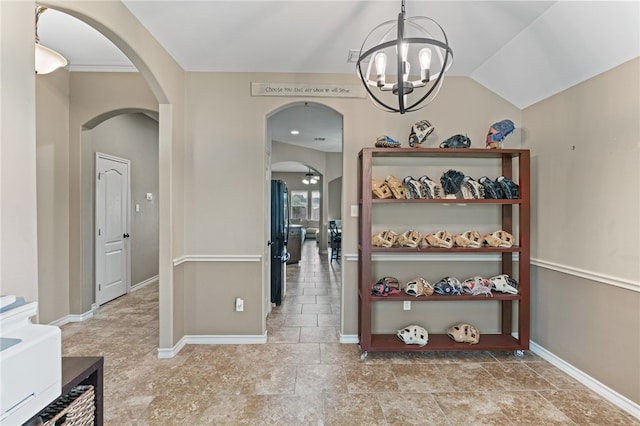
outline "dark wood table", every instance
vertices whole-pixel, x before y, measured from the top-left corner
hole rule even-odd
[[[62,357],[62,395],[67,394],[74,387],[81,384],[86,385],[91,385],[94,387],[95,401],[95,420],[94,425],[103,426],[103,375],[104,357]]]

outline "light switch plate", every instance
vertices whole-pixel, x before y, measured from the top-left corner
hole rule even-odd
[[[411,310],[411,301],[404,301],[403,304],[403,310]]]
[[[359,213],[358,205],[351,205],[351,216],[354,217],[358,217]]]

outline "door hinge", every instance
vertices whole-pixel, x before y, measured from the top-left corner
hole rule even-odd
[[[101,181],[101,177],[102,173],[100,172],[99,172],[97,177],[99,181],[100,179]]]
[[[101,230],[99,227],[98,232],[98,236],[101,236]]]
[[[99,287],[99,291],[101,291],[101,284],[99,284],[98,287]]]

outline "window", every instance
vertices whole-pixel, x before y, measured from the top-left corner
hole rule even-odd
[[[320,192],[316,190],[317,191],[311,191],[311,215],[310,220],[319,220],[320,218]]]
[[[308,191],[291,190],[291,219],[303,220],[307,220],[308,198]]]
[[[295,221],[308,220],[320,220],[320,190],[314,190],[310,191],[304,190],[291,190],[291,219]]]

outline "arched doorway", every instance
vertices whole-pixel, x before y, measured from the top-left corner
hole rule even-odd
[[[265,166],[269,175],[288,181],[290,217],[295,217],[297,226],[304,228],[305,241],[312,240],[315,247],[312,251],[307,251],[326,258],[327,250],[327,225],[329,220],[340,219],[341,206],[332,204],[340,203],[342,190],[341,182],[342,170],[343,117],[337,111],[320,103],[310,102],[297,102],[282,106],[267,116]],[[314,174],[319,178],[316,184],[304,183],[306,174]],[[265,291],[268,295],[267,287],[270,283],[270,272],[265,261]],[[308,206],[293,206],[292,200],[307,200]],[[265,304],[265,317],[271,310],[271,304]],[[270,226],[270,215],[266,213],[265,227]],[[328,185],[339,178],[340,185]],[[269,212],[270,198],[268,196],[269,204],[265,206],[265,212]],[[292,208],[297,210],[292,214]]]
[[[174,115],[173,104],[177,101],[179,105],[184,96],[182,81],[183,72],[166,52],[160,49],[149,34],[139,31],[140,24],[129,18],[130,14],[122,3],[114,2],[101,3],[83,2],[63,6],[41,2],[46,6],[72,16],[89,25],[106,37],[124,53],[136,67],[156,98],[158,115],[158,138],[159,144],[158,167],[158,196],[160,212],[159,225],[159,291],[160,295],[159,348],[171,348],[176,344],[174,334],[181,335],[174,327],[173,280],[173,242],[183,236],[174,235],[172,223],[176,219],[172,212],[180,209],[175,206],[175,199],[170,190],[174,183],[182,180],[182,175],[172,167],[173,161],[180,162],[182,151],[173,151],[174,135],[182,135],[183,121],[179,114]],[[69,146],[69,169],[70,183],[68,196],[69,200],[69,295],[71,312],[80,313],[90,310],[92,292],[87,287],[85,266],[86,232],[92,232],[83,225],[82,189],[79,183],[82,178],[82,145],[80,128],[88,120],[80,119],[74,123],[73,117],[70,121]]]

